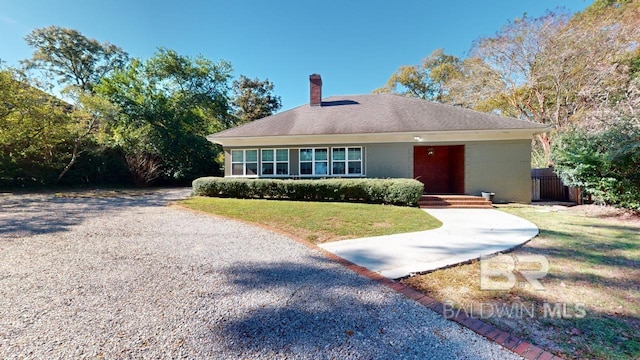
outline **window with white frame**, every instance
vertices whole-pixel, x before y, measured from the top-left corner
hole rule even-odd
[[[300,175],[328,175],[329,165],[328,148],[304,148],[299,150]]]
[[[262,175],[289,175],[289,149],[261,149],[261,165]]]
[[[338,147],[336,148],[332,148],[332,156],[331,160],[332,164],[332,175],[362,175],[362,147]]]
[[[254,149],[248,150],[231,150],[231,175],[236,176],[253,176],[258,175],[258,150]]]

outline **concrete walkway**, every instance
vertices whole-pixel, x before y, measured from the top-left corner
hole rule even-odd
[[[340,241],[319,245],[324,249],[352,262],[392,279],[403,277],[414,273],[432,270],[507,250],[526,242],[538,234],[538,228],[532,223],[516,216],[492,209],[423,209],[428,213],[442,221],[443,226],[437,229],[425,231]]]

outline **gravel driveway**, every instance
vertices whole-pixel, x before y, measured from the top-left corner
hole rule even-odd
[[[327,259],[318,252],[272,232],[240,223],[205,216],[165,206],[168,201],[188,196],[190,189],[176,189],[140,196],[68,198],[51,195],[0,195],[0,358],[60,359],[65,358],[193,358],[236,359],[240,358],[297,359],[421,359],[430,358],[509,359],[517,356],[387,288],[358,275]]]

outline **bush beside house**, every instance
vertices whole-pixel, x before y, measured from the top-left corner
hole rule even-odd
[[[193,180],[193,194],[199,196],[243,198],[256,198],[283,199],[301,201],[327,201],[360,202],[407,206],[416,206],[423,192],[424,186],[421,182],[411,179],[330,179],[306,180],[254,179],[220,178],[216,177],[204,177]]]
[[[622,118],[600,131],[594,131],[577,128],[558,133],[552,147],[552,152],[556,172],[566,185],[583,188],[586,193],[591,194],[596,201],[633,210],[640,211],[640,118]]]

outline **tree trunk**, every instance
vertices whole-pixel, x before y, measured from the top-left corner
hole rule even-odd
[[[65,167],[59,175],[57,181],[58,184],[60,181],[69,170],[76,162],[79,156],[84,150],[80,151],[80,146],[83,140],[93,131],[96,124],[97,117],[91,115],[91,120],[88,125],[86,131],[81,135],[74,141],[74,146],[72,152],[72,157],[69,163]]]
[[[546,161],[548,166],[551,167],[553,166],[553,162],[551,158],[551,140],[548,135],[547,133],[540,133],[542,134],[537,134],[536,137],[540,143],[543,149]]]
[[[64,168],[59,175],[57,179],[57,183],[61,182],[60,181],[64,176],[76,162],[78,158],[79,154],[78,147],[79,149],[79,143],[75,143],[72,153],[72,157],[70,161]]]

